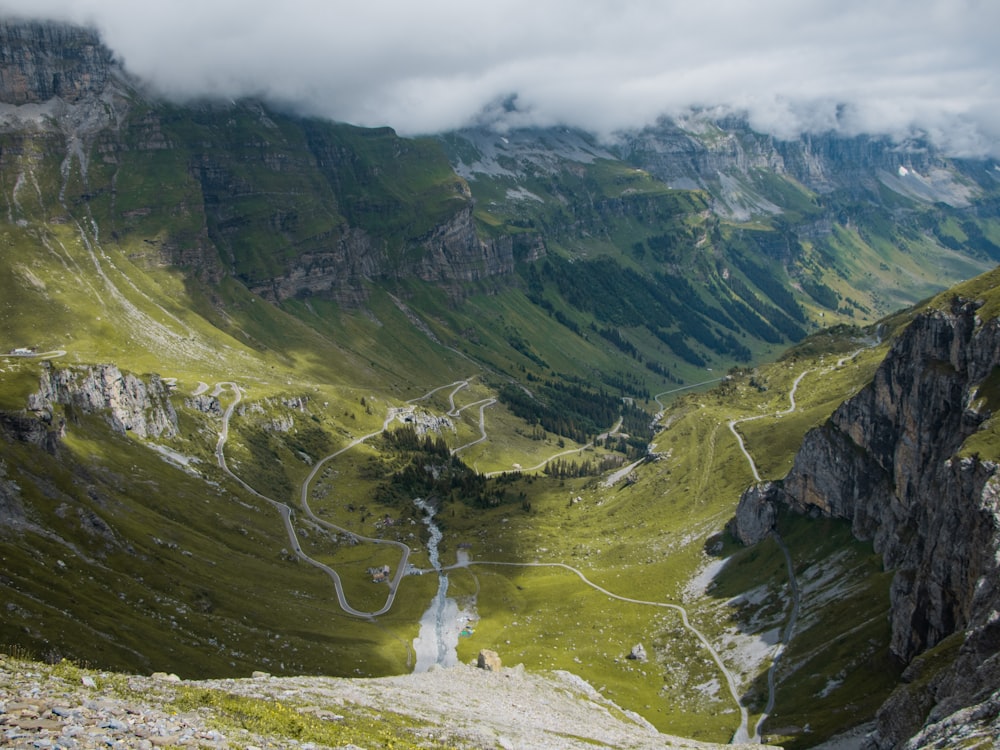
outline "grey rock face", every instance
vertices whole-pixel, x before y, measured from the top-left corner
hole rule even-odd
[[[0,101],[13,104],[40,103],[57,97],[70,104],[101,93],[111,75],[113,61],[110,51],[101,44],[96,32],[78,27],[55,23],[0,21],[0,36],[5,41],[0,47]]]
[[[763,540],[773,529],[777,513],[775,502],[777,489],[774,483],[766,482],[754,486],[745,491],[739,501],[735,517],[728,525],[728,530],[744,545],[751,546]]]
[[[131,431],[140,437],[172,437],[178,433],[177,414],[169,400],[166,386],[157,375],[152,375],[148,383],[131,374],[122,374],[114,364],[60,369],[49,366],[44,367],[40,379],[40,391],[29,396],[29,409],[39,413],[51,413],[53,404],[71,405],[84,413],[104,412],[113,428],[122,433]]]
[[[1000,330],[996,321],[977,326],[974,304],[956,302],[950,313],[934,312],[918,317],[890,351],[871,384],[838,408],[826,425],[808,435],[790,473],[781,484],[784,500],[799,510],[817,509],[827,515],[849,519],[858,538],[872,539],[887,568],[899,570],[892,585],[893,619],[892,651],[905,661],[969,623],[976,583],[996,567],[997,534],[996,465],[973,458],[954,457],[964,441],[979,428],[987,415],[976,408],[976,388],[1000,361]]]
[[[466,282],[508,276],[514,272],[515,250],[522,250],[528,259],[533,260],[546,254],[544,245],[538,237],[524,248],[515,248],[514,239],[508,236],[487,240],[477,237],[471,203],[425,236],[413,239],[400,258],[394,260],[382,240],[360,229],[348,229],[328,251],[307,253],[299,256],[286,273],[252,287],[253,291],[272,301],[280,301],[302,295],[328,295],[348,306],[357,306],[365,302],[364,281],[373,279],[418,277],[426,281],[439,283]]]
[[[922,202],[943,202],[956,207],[967,206],[974,191],[954,176],[951,164],[925,143],[914,141],[898,143],[887,137],[822,135],[808,134],[786,140],[753,131],[745,118],[731,117],[715,120],[697,117],[677,122],[665,121],[625,138],[618,150],[627,158],[676,188],[707,188],[714,198],[713,209],[719,214],[743,219],[755,213],[780,214],[781,209],[751,187],[754,169],[788,176],[820,194],[842,189],[858,196],[875,193],[884,187]]]
[[[217,397],[208,395],[200,395],[185,399],[184,404],[188,407],[209,415],[220,416],[223,412],[222,406]]]
[[[60,419],[54,425],[51,413],[45,412],[37,416],[23,413],[11,412],[1,412],[0,417],[0,434],[21,442],[31,443],[40,447],[50,453],[55,453],[59,440],[63,435],[65,426]]]
[[[500,672],[502,668],[501,658],[495,651],[487,649],[482,649],[478,655],[477,664],[478,668],[488,671],[495,672]]]
[[[648,660],[648,656],[643,644],[639,643],[633,646],[626,658],[632,660],[638,661],[642,663],[646,662]]]
[[[825,425],[808,433],[787,477],[768,489],[753,487],[745,492],[733,527],[746,542],[757,540],[760,523],[780,500],[795,509],[850,520],[856,538],[871,540],[888,568],[896,571],[891,587],[891,650],[905,663],[957,632],[965,635],[957,661],[922,691],[899,691],[881,711],[877,747],[893,747],[919,729],[924,720],[939,721],[951,713],[985,701],[1000,685],[1000,615],[1000,481],[997,464],[957,453],[990,415],[978,390],[1000,363],[1000,323],[978,321],[975,304],[956,299],[948,312],[932,311],[918,317],[892,348],[870,384],[839,407]]]

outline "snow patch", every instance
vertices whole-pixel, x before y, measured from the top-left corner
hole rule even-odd
[[[148,443],[149,447],[158,453],[164,460],[173,465],[192,473],[195,473],[191,465],[199,462],[198,458],[186,456],[167,447],[153,443]]]
[[[827,682],[823,689],[817,694],[817,697],[824,698],[831,694],[832,692],[843,684],[843,679],[837,678],[830,678]]]
[[[699,571],[688,583],[685,587],[684,592],[685,598],[699,597],[705,594],[712,583],[725,567],[728,562],[729,558],[722,558],[724,559],[713,560],[702,567]]]

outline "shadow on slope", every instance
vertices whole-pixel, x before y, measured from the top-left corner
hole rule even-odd
[[[799,614],[790,641],[779,659],[775,677],[775,705],[762,730],[763,739],[791,748],[808,748],[838,733],[870,721],[899,679],[902,668],[889,652],[889,574],[882,570],[881,557],[873,552],[871,543],[854,540],[848,522],[834,519],[812,519],[785,512],[779,518],[778,529],[789,550],[800,594]],[[707,590],[718,616],[728,624],[722,636],[724,650],[744,673],[744,701],[755,715],[763,712],[768,701],[768,670],[791,613],[792,603],[785,556],[772,537],[748,549],[727,540],[721,554],[727,561]]]

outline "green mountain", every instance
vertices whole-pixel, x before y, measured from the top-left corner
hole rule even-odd
[[[770,540],[743,552],[723,531],[747,485],[787,473],[801,439],[871,378],[888,345],[862,326],[989,268],[1000,258],[997,170],[994,164],[948,159],[923,144],[825,137],[778,143],[736,121],[667,123],[608,145],[575,131],[464,131],[421,139],[292,116],[255,101],[168,104],[145,93],[90,31],[51,23],[0,22],[0,189],[3,193],[0,338],[0,495],[1,641],[52,662],[64,657],[109,669],[174,672],[193,678],[273,674],[388,675],[426,668],[427,638],[444,646],[431,661],[469,660],[486,647],[531,670],[568,670],[663,732],[716,742],[764,732],[803,747],[870,720],[932,639],[902,653],[888,622],[894,578],[842,517],[815,525],[782,509],[780,535],[810,586],[788,654],[800,649],[809,669],[779,670],[775,695],[766,675],[787,616],[784,548]],[[446,613],[460,628],[420,632],[428,610]]]

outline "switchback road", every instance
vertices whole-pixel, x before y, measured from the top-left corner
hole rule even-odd
[[[233,391],[233,400],[225,409],[216,448],[216,455],[220,468],[250,493],[275,507],[281,515],[290,543],[298,558],[326,573],[333,583],[341,609],[352,616],[371,619],[390,611],[402,580],[408,571],[410,547],[400,542],[365,537],[316,516],[309,504],[310,487],[324,466],[330,461],[367,440],[382,433],[403,411],[390,407],[381,429],[354,439],[345,446],[316,462],[302,484],[299,497],[303,512],[315,523],[361,542],[390,545],[400,549],[400,559],[385,603],[380,609],[369,612],[357,610],[347,600],[339,574],[331,567],[308,556],[302,550],[292,523],[292,508],[257,491],[229,469],[225,457],[224,449],[228,436],[231,417],[242,398],[242,391],[236,383],[224,382],[216,385],[212,395],[219,396],[225,387]],[[747,737],[748,713],[746,707],[741,704],[735,678],[705,635],[691,624],[686,608],[678,604],[636,599],[617,594],[593,582],[579,569],[561,562],[525,563],[490,561],[472,561],[465,558],[457,564],[441,568],[441,572],[479,565],[510,567],[559,568],[576,575],[583,583],[610,598],[631,604],[669,609],[678,613],[685,628],[701,643],[721,672],[731,696],[741,715],[741,723],[736,737]],[[467,379],[438,387],[406,403],[416,403],[445,388],[453,387],[449,397],[449,415],[457,416],[465,409],[479,406],[481,438],[453,450],[453,454],[485,439],[484,409],[495,403],[495,399],[484,399],[456,409],[454,402],[455,393],[468,385]],[[557,456],[584,450],[580,449],[562,452],[539,464],[538,469]],[[600,437],[607,437],[620,429],[621,421]],[[791,626],[786,632],[790,635]]]
[[[223,413],[222,424],[216,447],[216,455],[220,468],[250,493],[274,506],[281,515],[291,546],[298,558],[326,573],[334,584],[339,605],[348,614],[362,618],[370,619],[388,612],[394,601],[400,581],[407,571],[410,548],[401,542],[377,539],[362,536],[317,517],[312,511],[308,503],[309,486],[325,463],[373,436],[381,434],[382,430],[377,431],[356,439],[343,448],[317,462],[302,485],[300,499],[306,515],[315,522],[325,527],[350,536],[359,541],[395,546],[401,550],[401,558],[391,583],[388,598],[381,609],[371,612],[360,611],[351,606],[347,600],[339,574],[331,567],[308,556],[302,550],[291,520],[292,508],[257,491],[228,468],[224,453],[224,447],[228,437],[230,418],[242,398],[242,393],[237,383],[225,382],[216,385],[213,395],[219,396],[223,388],[230,387],[235,397]],[[395,412],[391,410],[383,425],[384,430],[395,417]]]

